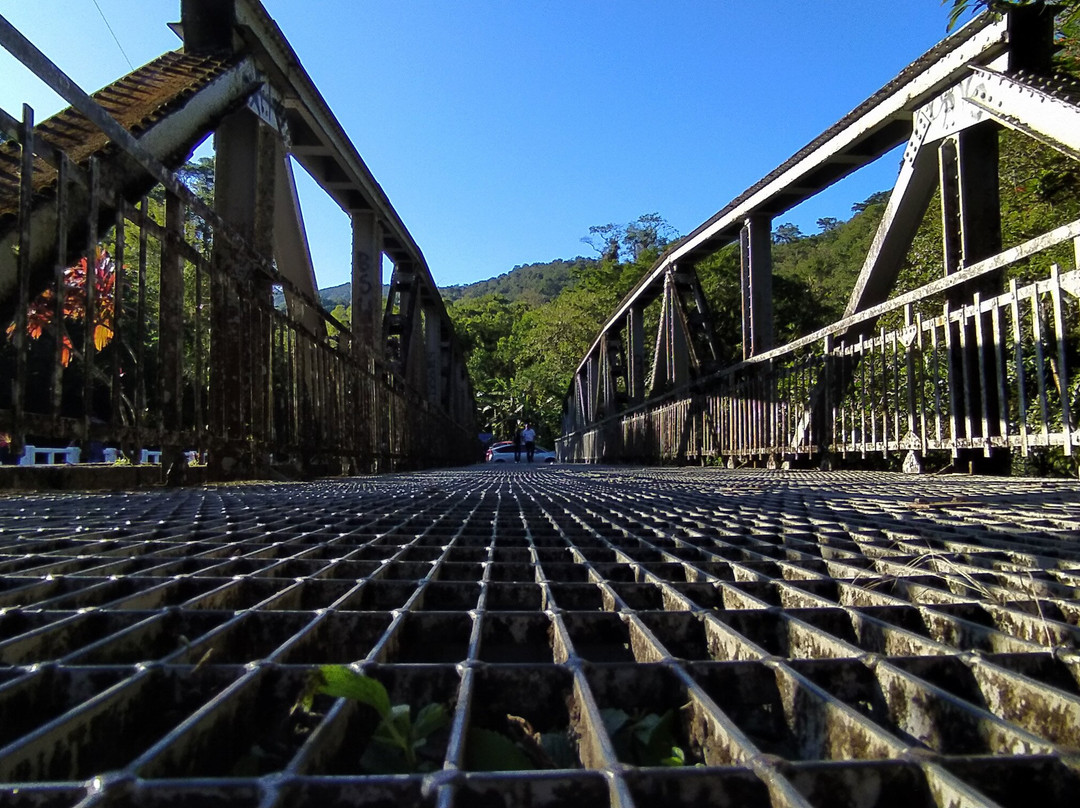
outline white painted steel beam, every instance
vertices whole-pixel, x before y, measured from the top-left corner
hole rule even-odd
[[[693,257],[735,241],[744,222],[752,216],[762,214],[777,215],[815,194],[904,141],[910,132],[913,114],[930,99],[969,73],[971,64],[988,65],[1004,53],[1008,45],[1008,18],[983,15],[953,34],[902,71],[884,87],[686,237],[661,258],[625,298],[601,330],[601,335],[624,318],[636,299],[659,282],[668,268],[678,262],[692,263]],[[815,182],[815,175],[831,167],[825,182]]]
[[[899,179],[891,195],[884,214],[846,308],[844,316],[848,317],[868,307],[884,302],[906,255],[906,250],[921,222],[938,181],[936,148],[930,147],[922,148],[917,144],[906,151]]]
[[[1080,159],[1080,106],[1015,77],[985,68],[975,67],[971,78],[958,88],[966,104],[1005,126],[1025,133],[1075,159]]]

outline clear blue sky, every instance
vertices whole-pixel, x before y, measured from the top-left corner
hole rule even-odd
[[[948,10],[937,0],[662,0],[305,0],[263,0],[422,250],[439,285],[466,283],[499,275],[518,265],[591,253],[580,240],[591,225],[626,222],[655,211],[686,234],[845,114],[944,36]],[[130,69],[93,0],[0,0],[0,12],[88,92],[105,85]],[[180,44],[165,24],[179,18],[179,0],[96,0],[135,67]],[[323,288],[348,280],[349,232],[346,217],[308,180],[300,188],[319,284]],[[899,156],[891,155],[784,217],[811,234],[819,217],[849,218],[851,204],[894,184]],[[0,49],[0,107],[17,116],[24,100],[34,106],[39,120],[63,105]]]

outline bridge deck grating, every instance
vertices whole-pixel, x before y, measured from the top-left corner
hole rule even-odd
[[[727,805],[816,806],[1073,805],[1080,780],[1080,498],[1075,481],[871,474],[670,469],[525,467],[431,472],[350,480],[97,495],[37,495],[0,499],[0,802],[17,806],[402,806]],[[360,761],[375,723],[368,708],[320,696],[313,717],[290,712],[315,665],[354,663],[385,684],[394,703],[445,703],[454,723],[428,742],[435,775],[367,775]],[[474,728],[509,732],[510,715],[569,740],[575,769],[469,772]],[[673,716],[677,741],[692,767],[643,766],[605,726],[604,711]]]

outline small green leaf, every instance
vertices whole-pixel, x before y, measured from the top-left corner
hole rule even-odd
[[[645,747],[649,747],[657,733],[663,731],[664,718],[654,713],[649,713],[634,724],[632,730],[634,738]],[[669,716],[671,712],[664,714]]]
[[[368,743],[360,759],[360,767],[363,772],[373,774],[403,774],[412,772],[413,768],[407,761],[401,749],[376,742]]]
[[[685,754],[681,747],[673,746],[668,757],[662,758],[660,762],[662,766],[673,767],[680,767],[686,765]]]
[[[495,731],[477,727],[469,729],[467,742],[466,761],[467,769],[475,771],[500,771],[535,770],[536,766],[522,750],[507,737]]]
[[[384,720],[391,714],[391,706],[389,696],[385,687],[379,681],[358,673],[345,665],[324,665],[319,668],[314,675],[317,679],[313,693],[321,693],[335,697],[349,698],[373,707]]]
[[[427,705],[420,710],[412,727],[412,734],[414,741],[414,748],[422,743],[427,737],[445,726],[450,722],[445,706],[439,703],[432,703]]]
[[[639,730],[635,728],[635,736],[643,745],[642,758],[650,764],[654,765],[671,756],[671,750],[676,747],[677,741],[674,732],[674,712],[669,710],[661,715],[649,714],[638,723]]]
[[[382,720],[373,733],[372,739],[377,742],[405,750],[412,748],[409,740],[411,727],[410,708],[409,704],[393,705],[390,716]]]
[[[605,708],[600,711],[602,720],[606,731],[611,737],[616,734],[630,721],[630,717],[625,711],[613,708]]]

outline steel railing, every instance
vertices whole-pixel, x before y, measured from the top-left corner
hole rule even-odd
[[[917,459],[931,452],[1017,450],[1024,457],[1035,447],[1058,447],[1068,456],[1079,438],[1073,413],[1080,397],[1080,381],[1070,375],[1080,349],[1077,327],[1080,271],[1063,271],[1046,254],[1078,238],[1080,222],[1071,223],[972,267],[705,378],[665,396],[566,435],[558,443],[561,459],[581,461],[622,460],[677,462],[710,457],[732,459],[771,458],[777,461],[818,456],[915,454]],[[1024,283],[1009,279],[997,294],[973,293],[957,304],[955,292],[966,284],[981,283],[1031,259],[1042,262],[1044,278]]]
[[[143,448],[163,449],[175,459],[194,449],[200,457],[226,446],[244,474],[284,461],[357,471],[470,462],[476,452],[473,425],[460,423],[405,382],[384,359],[377,346],[356,344],[349,329],[285,279],[268,256],[259,255],[173,173],[145,152],[94,101],[76,89],[74,97],[89,120],[111,138],[110,151],[120,150],[146,171],[145,192],[134,197],[96,153],[78,164],[36,132],[32,108],[25,107],[20,120],[0,110],[3,209],[0,213],[0,239],[12,247],[8,291],[0,302],[7,333],[0,333],[0,376],[11,382],[0,386],[0,432],[12,436],[11,455],[18,456],[24,443],[81,446],[84,460],[94,460],[106,448],[117,449],[137,464]],[[33,52],[28,59],[40,76],[64,92],[55,67]],[[41,267],[41,252],[51,254],[51,266]]]

